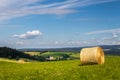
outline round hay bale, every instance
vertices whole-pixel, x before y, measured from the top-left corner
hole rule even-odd
[[[21,59],[17,61],[19,62],[17,63],[24,64],[25,62],[25,60]]]
[[[90,48],[83,48],[80,53],[80,56],[81,64],[104,64],[104,53],[101,47],[94,47]]]

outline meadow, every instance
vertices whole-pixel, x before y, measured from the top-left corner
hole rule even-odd
[[[81,65],[80,60],[71,60],[61,61],[43,62],[27,62],[23,64],[20,64],[16,62],[13,62],[1,60],[0,63],[0,80],[120,80],[120,57],[118,56],[106,56],[105,63],[106,64],[100,65]]]

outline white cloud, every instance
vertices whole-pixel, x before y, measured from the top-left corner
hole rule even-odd
[[[118,29],[113,29],[105,30],[95,31],[86,33],[86,35],[89,35],[87,36],[91,35],[102,34],[106,34],[101,36],[101,38],[99,35],[99,38],[95,38],[95,40],[90,43],[94,42],[98,43],[100,45],[119,45],[120,40],[119,36],[120,38],[120,28],[116,28]],[[112,36],[105,35],[108,34]]]
[[[6,46],[7,47],[18,48],[25,45],[26,43],[22,41],[18,41],[10,40],[0,40],[0,47],[2,47]]]
[[[24,45],[25,43],[21,41],[18,41],[13,44],[21,45]]]
[[[118,37],[117,33],[113,33],[113,37],[116,38]]]
[[[76,12],[77,11],[73,8],[78,7],[87,6],[97,4],[109,2],[116,1],[118,0],[65,0],[61,2],[56,2],[45,4],[43,4],[41,3],[46,1],[44,0],[1,0],[0,5],[0,20],[6,20],[18,17],[25,16],[33,14],[56,14],[58,15],[63,14],[67,14]]]
[[[15,38],[26,39],[32,39],[37,37],[43,34],[41,33],[43,32],[41,32],[37,30],[32,30],[34,31],[29,31],[23,34],[17,35],[16,35],[11,36]]]
[[[115,29],[105,30],[96,31],[85,33],[88,35],[99,34],[110,33],[114,35],[115,37],[119,32],[120,34],[120,28]]]

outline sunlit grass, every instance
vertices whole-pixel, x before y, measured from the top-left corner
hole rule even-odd
[[[9,62],[15,62],[17,61],[12,59],[12,60],[6,58],[0,58],[0,61]]]
[[[24,52],[27,54],[34,56],[34,55],[38,55],[39,57],[40,53],[41,52]]]
[[[80,57],[80,54],[78,53],[74,53],[69,56],[77,59],[81,58]]]
[[[8,62],[2,61],[0,61],[0,80],[120,80],[120,57],[118,56],[107,56],[104,65],[84,65],[86,66],[80,65],[80,60],[70,60],[64,61],[48,62],[34,62],[22,64]]]

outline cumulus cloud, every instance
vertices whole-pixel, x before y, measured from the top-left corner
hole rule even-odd
[[[80,7],[92,5],[97,4],[110,2],[114,1],[118,1],[116,0],[65,0],[61,2],[54,2],[45,4],[44,2],[48,1],[46,0],[1,0],[0,5],[0,20],[6,20],[18,17],[25,16],[33,14],[56,14],[54,15],[58,14],[56,15],[67,14],[76,12],[78,11],[74,8],[76,7]]]
[[[41,32],[37,30],[32,30],[34,31],[27,31],[26,33],[18,35],[14,35],[11,37],[22,39],[32,39],[37,37],[43,34],[41,33],[43,32]]]

